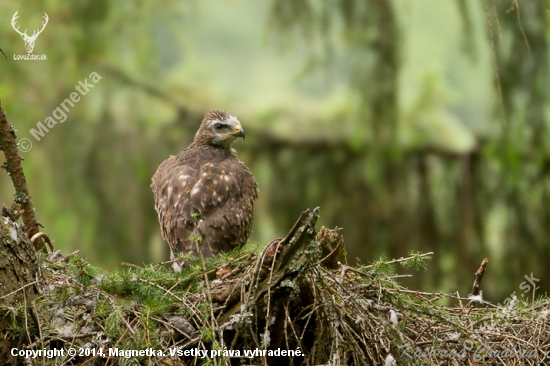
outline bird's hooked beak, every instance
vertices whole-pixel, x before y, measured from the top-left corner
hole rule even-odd
[[[232,135],[238,137],[243,137],[241,138],[245,139],[245,134],[244,130],[241,125],[236,125],[234,129],[234,133],[232,133]]]

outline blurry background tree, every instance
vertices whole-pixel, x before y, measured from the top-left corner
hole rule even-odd
[[[240,119],[249,137],[236,145],[240,157],[254,172],[260,184],[252,241],[263,245],[275,236],[283,235],[304,208],[321,206],[321,225],[343,227],[350,261],[402,256],[412,249],[437,253],[427,273],[415,274],[409,285],[422,290],[469,292],[473,274],[484,256],[491,260],[484,282],[485,297],[498,303],[518,289],[526,273],[540,279],[541,291],[549,291],[550,266],[550,170],[548,44],[548,1],[399,0],[263,1],[244,0],[199,2],[194,1],[130,2],[78,0],[69,2],[46,2],[41,5],[0,3],[2,47],[11,60],[0,60],[0,82],[3,104],[11,122],[18,128],[18,137],[30,139],[34,147],[24,154],[26,171],[38,216],[58,248],[66,252],[78,249],[94,264],[112,267],[123,261],[145,263],[167,259],[166,245],[162,242],[149,186],[154,169],[170,154],[175,154],[190,143],[205,111],[222,108]],[[39,142],[28,131],[49,116],[94,71],[103,77]],[[47,61],[15,61],[13,54],[26,54],[22,38],[11,28],[10,19],[18,9],[20,29],[39,28],[46,12],[50,22],[37,39],[34,54],[47,54]],[[0,203],[11,204],[14,193],[5,174],[0,175]]]

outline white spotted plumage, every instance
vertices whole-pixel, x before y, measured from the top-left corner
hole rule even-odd
[[[236,118],[219,111],[211,111],[206,114],[192,144],[176,156],[171,156],[160,165],[153,177],[151,186],[155,197],[155,204],[163,236],[170,245],[172,256],[179,252],[197,254],[197,240],[190,240],[191,237],[200,237],[199,248],[205,256],[210,256],[233,248],[246,242],[250,234],[252,226],[252,212],[254,203],[257,197],[257,182],[250,171],[237,157],[230,145],[239,137],[244,137],[244,131]],[[215,130],[223,124],[221,133]]]

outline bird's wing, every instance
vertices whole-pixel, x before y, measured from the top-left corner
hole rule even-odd
[[[155,208],[158,214],[159,219],[163,236],[171,246],[174,246],[183,251],[186,249],[193,250],[193,248],[182,248],[180,244],[187,241],[193,230],[193,221],[190,215],[191,211],[190,192],[195,185],[198,179],[198,169],[190,165],[183,165],[179,164],[176,157],[171,157],[162,163],[153,177],[151,186],[153,190],[155,198]]]
[[[158,213],[163,235],[170,245],[185,253],[192,252],[196,253],[196,242],[188,239],[192,236],[201,238],[200,245],[205,256],[215,255],[221,251],[227,251],[238,245],[246,242],[251,231],[253,203],[257,196],[256,189],[257,183],[249,169],[234,156],[225,157],[209,156],[207,151],[187,151],[162,163],[153,177],[152,187],[155,197],[155,207]]]
[[[197,224],[198,230],[206,241],[204,245],[209,247],[212,253],[229,250],[233,247],[245,243],[249,235],[252,221],[252,209],[256,194],[256,182],[249,169],[236,158],[231,157],[218,163],[207,163],[201,168],[200,177],[191,191],[191,197],[192,207],[200,214]]]

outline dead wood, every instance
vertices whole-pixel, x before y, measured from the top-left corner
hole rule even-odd
[[[34,209],[24,173],[21,163],[24,159],[19,155],[16,139],[15,129],[8,122],[5,112],[0,103],[0,149],[5,153],[6,161],[2,166],[8,173],[12,181],[16,192],[14,196],[15,203],[20,204],[22,211],[22,217],[28,239],[35,235],[40,232],[38,223],[35,216]],[[33,244],[38,251],[44,247],[45,241],[41,238],[37,238]]]
[[[481,291],[481,282],[487,266],[488,262],[488,258],[485,258],[482,262],[478,270],[476,271],[475,276],[474,283],[473,283],[471,295],[476,296],[480,295]]]
[[[470,365],[477,364],[532,365],[545,364],[550,347],[550,329],[546,326],[550,312],[550,301],[543,299],[526,307],[504,308],[494,305],[476,309],[462,306],[467,299],[455,294],[428,293],[402,288],[388,269],[393,265],[420,264],[429,254],[412,253],[406,258],[375,262],[371,265],[352,267],[346,263],[341,231],[322,228],[317,234],[314,227],[320,212],[316,210],[303,212],[286,237],[272,241],[258,255],[248,245],[231,254],[203,259],[186,258],[191,264],[177,274],[161,265],[140,267],[132,264],[110,274],[91,266],[76,254],[67,259],[54,253],[44,260],[44,276],[36,283],[42,295],[34,300],[39,327],[28,326],[28,338],[24,330],[27,311],[16,310],[12,317],[17,326],[2,332],[0,338],[21,339],[20,349],[37,350],[47,348],[90,348],[104,355],[67,356],[39,360],[45,365],[71,364],[120,365],[132,362],[137,364],[188,365],[216,364],[223,365],[370,365],[392,364],[393,358],[401,365]],[[165,352],[144,357],[106,354],[112,349],[125,350],[153,349]],[[442,298],[450,299],[452,306],[442,306],[436,302]],[[169,349],[195,353],[171,355]],[[0,304],[0,310],[10,312]]]

